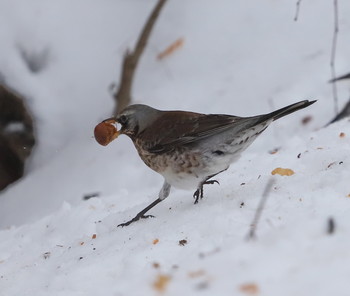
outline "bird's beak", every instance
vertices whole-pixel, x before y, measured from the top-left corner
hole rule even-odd
[[[109,118],[108,118],[102,121],[102,122],[109,123],[114,123],[118,122],[118,121],[117,117],[111,117]]]
[[[120,134],[124,134],[124,130],[123,126],[119,121],[119,117],[118,115],[115,117],[113,117],[105,120],[114,120],[114,124],[118,124],[120,128],[118,128],[118,133]]]

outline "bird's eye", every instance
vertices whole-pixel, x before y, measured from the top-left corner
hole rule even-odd
[[[119,120],[118,120],[120,124],[125,124],[127,121],[127,117],[125,115],[121,115],[119,118]]]

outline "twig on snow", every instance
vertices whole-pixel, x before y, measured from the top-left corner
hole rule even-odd
[[[260,200],[259,204],[252,222],[250,226],[250,230],[248,234],[247,239],[252,239],[256,237],[256,230],[263,210],[269,194],[274,183],[274,179],[271,178],[266,185],[262,196]]]

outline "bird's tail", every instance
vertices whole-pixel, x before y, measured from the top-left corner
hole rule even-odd
[[[289,114],[299,110],[307,107],[316,102],[316,100],[311,101],[307,100],[305,100],[290,105],[277,110],[267,114],[261,118],[261,122],[272,118],[274,120],[273,121],[285,116]]]

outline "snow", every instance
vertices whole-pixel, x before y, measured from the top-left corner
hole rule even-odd
[[[316,104],[273,123],[228,171],[218,176],[219,185],[207,185],[204,200],[194,207],[191,192],[172,189],[169,198],[150,211],[157,218],[140,221],[124,228],[117,228],[118,224],[128,220],[156,198],[164,180],[141,162],[129,138],[120,137],[107,147],[99,146],[93,138],[93,128],[99,121],[110,116],[114,106],[108,88],[118,80],[123,53],[134,44],[139,32],[155,1],[87,1],[1,0],[0,5],[0,36],[1,40],[0,75],[10,86],[28,97],[28,105],[34,113],[37,124],[38,144],[28,165],[26,176],[0,194],[0,295],[225,295],[347,295],[350,252],[349,194],[350,138],[349,119],[327,126],[334,115],[329,65],[333,30],[333,1],[301,1],[298,22],[294,21],[295,1],[222,1],[215,6],[212,1],[169,1],[162,12],[137,71],[133,93],[135,101],[163,109],[180,109],[208,113],[224,113],[244,116],[265,113],[303,99],[318,99]],[[339,0],[339,26],[336,68],[339,75],[349,72],[350,30],[350,1]],[[274,182],[258,225],[255,240],[246,238],[265,187],[271,178]],[[184,38],[184,46],[160,62],[156,55],[178,38]],[[37,72],[32,73],[23,59],[23,52],[42,61]],[[345,81],[338,84],[339,104],[343,105],[349,97],[349,86]],[[271,171],[277,167],[290,168],[296,173],[291,176],[271,176]],[[334,234],[327,233],[330,218],[335,222]],[[305,126],[300,121],[306,116],[312,116],[311,122]],[[97,197],[85,200],[84,196],[96,193]]]

